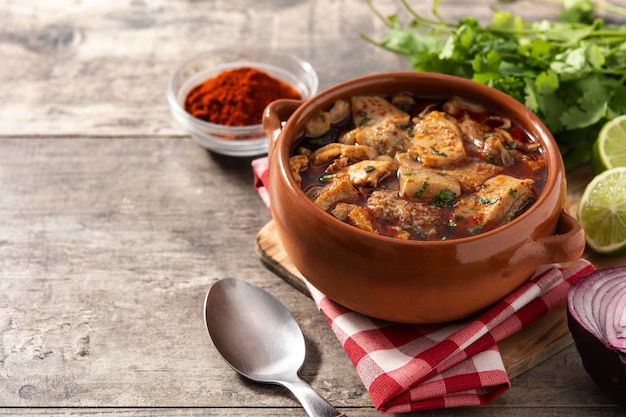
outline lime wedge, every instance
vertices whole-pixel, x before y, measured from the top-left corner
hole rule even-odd
[[[595,177],[586,187],[581,197],[578,208],[578,218],[586,233],[588,246],[593,250],[599,253],[611,254],[619,252],[626,248],[626,167],[620,167],[607,170]]]
[[[599,134],[598,138],[594,144],[591,157],[591,163],[594,173],[598,174],[606,170],[613,168],[626,166],[626,115],[622,115],[607,122],[602,128]]]

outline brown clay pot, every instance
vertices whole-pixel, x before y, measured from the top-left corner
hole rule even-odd
[[[461,78],[438,74],[406,72],[373,75],[355,79],[332,87],[304,102],[281,100],[272,103],[265,111],[263,126],[269,140],[269,190],[273,216],[280,240],[292,262],[309,282],[336,302],[368,316],[397,322],[418,323],[448,322],[475,314],[497,302],[526,281],[541,264],[572,261],[582,255],[585,244],[584,232],[576,220],[564,211],[566,188],[564,168],[558,148],[549,131],[533,113],[514,99],[492,88]],[[492,231],[466,238],[444,241],[408,241],[380,236],[360,230],[338,220],[314,205],[297,185],[290,172],[288,162],[292,146],[307,120],[319,111],[330,107],[335,100],[361,94],[391,95],[398,92],[408,92],[418,97],[447,98],[456,95],[483,105],[489,110],[509,117],[542,145],[548,165],[548,176],[545,189],[531,208],[514,220]]]

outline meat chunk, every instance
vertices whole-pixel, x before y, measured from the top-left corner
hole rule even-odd
[[[359,191],[351,184],[349,176],[342,176],[333,179],[330,183],[320,190],[314,201],[316,205],[326,211],[330,209],[338,203],[344,201],[359,198]]]
[[[373,147],[357,145],[349,145],[337,143],[331,143],[318,149],[311,154],[310,158],[312,163],[316,165],[322,164],[333,158],[347,158],[354,161],[357,161],[369,159],[374,159],[378,154]]]
[[[470,218],[476,221],[477,225],[484,225],[488,223],[492,223],[498,225],[504,224],[514,218],[523,207],[536,198],[535,194],[532,187],[533,180],[529,179],[520,179],[506,175],[497,175],[484,183],[482,188],[477,192],[462,199],[457,202],[454,211],[454,218]]]
[[[399,152],[404,152],[409,145],[409,138],[406,129],[397,126],[393,119],[389,118],[371,126],[361,126],[349,131],[340,138],[340,142],[346,144],[351,144],[366,145],[375,149],[379,154],[393,156]]]
[[[382,231],[380,227],[376,225],[376,220],[368,209],[364,207],[357,206],[350,211],[347,216],[347,222],[352,225],[361,229],[372,233],[381,234]]]
[[[448,175],[446,171],[429,169],[424,167],[418,162],[413,160],[406,154],[401,154],[396,158],[399,162],[398,174],[399,188],[399,193],[402,198],[415,198],[434,199],[446,190],[450,191],[455,197],[461,194],[461,187],[457,179]]]
[[[362,230],[381,235],[385,235],[407,240],[411,238],[411,235],[406,231],[399,227],[394,225],[390,226],[383,225],[380,220],[375,218],[369,208],[357,206],[348,214],[347,222],[352,225]]]
[[[331,118],[329,112],[323,111],[319,111],[315,116],[308,120],[305,126],[305,131],[307,135],[313,137],[317,137],[323,135],[329,131],[331,126]]]
[[[465,112],[469,111],[475,113],[482,113],[486,111],[486,110],[482,105],[475,103],[470,102],[458,96],[454,96],[446,102],[443,106],[443,110],[447,113],[455,117],[460,115]]]
[[[505,129],[499,128],[494,128],[488,124],[484,123],[480,123],[466,114],[460,118],[459,124],[460,128],[464,135],[465,142],[468,149],[472,153],[481,157],[488,162],[504,166],[511,166],[516,162],[510,150],[515,148],[517,144],[510,134]]]
[[[297,155],[289,158],[289,167],[296,182],[300,187],[302,184],[302,180],[301,171],[307,168],[309,160],[308,156],[302,155]]]
[[[366,160],[351,164],[347,170],[348,176],[354,185],[376,187],[379,181],[390,175],[392,166],[392,162],[389,160]]]
[[[368,198],[366,206],[377,220],[385,224],[390,224],[394,225],[408,233],[414,238],[419,239],[423,239],[436,233],[435,228],[437,224],[438,214],[439,209],[427,202],[401,199],[397,199],[397,191],[388,189],[380,189],[373,192],[371,196]]]
[[[485,146],[485,139],[489,134],[491,129],[486,124],[479,123],[468,114],[464,114],[459,119],[458,125],[462,132],[464,140],[468,150],[470,153],[481,156],[485,159],[487,159],[486,151],[484,150]]]
[[[330,123],[338,123],[342,121],[347,118],[350,114],[350,104],[345,100],[337,100],[328,112],[330,119]]]
[[[339,202],[330,212],[334,217],[344,222],[348,222],[348,217],[351,211],[360,206],[349,203],[343,203]]]
[[[509,136],[503,142],[507,149],[521,149],[527,152],[537,152],[541,147],[539,143],[528,141],[523,141],[516,137],[508,134],[512,126],[511,119],[490,113],[481,105],[469,102],[459,97],[454,97],[443,105],[443,110],[447,113],[460,119],[460,126],[467,139],[470,146],[474,145],[481,149],[485,138],[491,133],[491,129],[499,129],[498,136],[503,133]],[[476,121],[471,113],[485,115],[480,122]]]
[[[526,167],[530,170],[536,172],[544,169],[546,164],[545,159],[541,158],[535,158],[515,149],[512,153],[515,158],[521,165]]]
[[[410,110],[416,103],[415,99],[411,96],[407,94],[403,93],[396,93],[391,98],[391,103],[395,106],[402,110],[406,111],[410,111]]]
[[[417,158],[427,167],[447,167],[457,165],[464,162],[467,157],[463,143],[462,133],[459,127],[455,121],[447,117],[445,113],[437,111],[431,111],[417,122],[411,134],[411,142],[410,151],[411,155]]]
[[[378,96],[355,96],[351,98],[351,106],[353,121],[356,126],[373,126],[385,120],[387,120],[399,126],[406,126],[410,123],[410,118],[409,114],[401,110],[382,97]]]
[[[509,134],[501,129],[495,129],[493,133],[485,140],[485,147],[491,161],[492,161],[506,167],[513,165],[515,163],[515,159],[508,148],[513,142]]]
[[[483,162],[474,161],[457,168],[444,170],[447,175],[455,178],[459,182],[461,187],[464,192],[474,192],[488,179],[497,175],[504,170],[501,166]]]
[[[460,238],[488,231],[512,220],[530,206],[545,184],[545,159],[538,144],[508,118],[492,113],[481,105],[455,97],[446,102],[435,100],[416,100],[410,95],[401,93],[388,97],[363,95],[339,100],[316,116],[292,151],[298,155],[290,158],[289,167],[294,177],[310,200],[337,219],[368,232],[402,239],[441,240]],[[314,138],[330,127],[331,131],[321,138]]]

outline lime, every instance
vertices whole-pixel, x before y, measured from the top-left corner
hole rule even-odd
[[[591,164],[593,169],[596,174],[600,173],[608,169],[626,166],[626,115],[622,115],[609,121],[603,126],[593,147],[591,158]]]
[[[626,248],[626,167],[619,167],[607,170],[596,176],[586,187],[581,197],[578,208],[578,218],[586,233],[588,246],[594,251],[607,254],[614,253]]]

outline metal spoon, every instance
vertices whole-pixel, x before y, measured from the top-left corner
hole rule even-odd
[[[346,417],[331,405],[298,376],[298,372],[302,366],[305,358],[305,343],[303,335],[297,323],[283,304],[259,287],[239,279],[228,278],[221,280],[214,284],[207,294],[205,302],[205,323],[214,345],[229,365],[242,375],[257,382],[279,384],[289,389],[300,402],[310,417]]]

